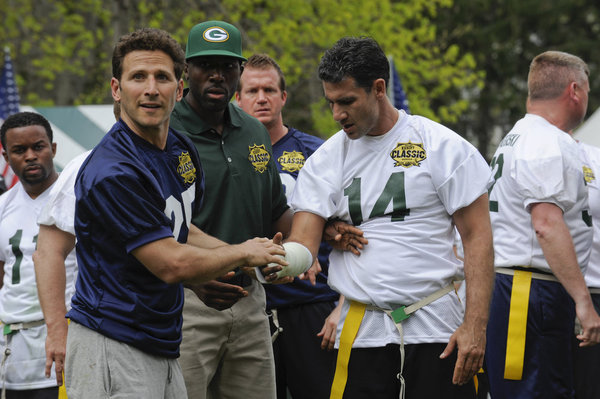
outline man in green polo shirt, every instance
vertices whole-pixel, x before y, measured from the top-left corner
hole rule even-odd
[[[291,211],[288,207],[277,169],[273,159],[269,135],[263,125],[230,102],[238,84],[242,68],[241,35],[233,25],[219,21],[208,21],[197,25],[190,31],[187,44],[185,76],[189,86],[182,101],[178,103],[171,117],[171,127],[188,135],[197,147],[205,174],[205,195],[201,212],[191,221],[205,232],[229,243],[239,243],[251,237],[271,237],[278,231],[288,233],[291,222]],[[262,399],[275,398],[275,379],[271,341],[265,309],[265,292],[260,284],[242,272],[233,277],[211,282],[203,286],[185,290],[183,333],[180,362],[190,398],[226,398]]]

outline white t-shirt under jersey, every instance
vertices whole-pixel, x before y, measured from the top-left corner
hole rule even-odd
[[[589,197],[588,203],[593,222],[593,240],[590,258],[587,269],[585,273],[585,280],[588,287],[600,288],[600,180],[600,148],[579,142],[579,147],[582,153],[582,158],[584,162],[584,177],[587,184]]]
[[[47,202],[40,214],[37,220],[37,224],[50,226],[54,225],[59,229],[74,235],[75,198],[74,187],[77,174],[83,162],[87,157],[91,151],[88,151],[79,155],[67,164],[52,187],[48,196]],[[71,307],[71,299],[75,291],[75,283],[78,269],[76,260],[75,249],[68,256],[65,262],[66,279],[65,302],[68,311]]]
[[[564,211],[564,219],[572,237],[579,265],[584,273],[588,262],[592,241],[591,219],[588,209],[588,193],[583,174],[583,165],[577,143],[569,134],[559,129],[540,116],[527,113],[513,128],[500,143],[492,161],[492,170],[494,174],[495,182],[490,192],[490,213],[492,222],[495,254],[495,263],[496,267],[529,266],[545,271],[551,272],[538,241],[531,221],[530,206],[535,203],[553,203]]]
[[[398,121],[390,131],[380,136],[368,136],[351,141],[342,130],[323,144],[307,161],[299,175],[291,202],[294,211],[307,211],[326,218],[338,218],[361,228],[369,242],[358,257],[349,252],[333,251],[330,257],[329,285],[349,299],[389,309],[412,304],[449,284],[463,273],[462,263],[453,254],[454,227],[451,216],[455,211],[468,205],[487,191],[490,180],[490,169],[477,150],[454,132],[426,118],[408,115],[400,110]],[[419,310],[403,323],[406,343],[445,342],[462,322],[463,308],[456,295],[452,293]],[[377,347],[400,342],[400,336],[391,319],[384,312],[367,310],[353,347]],[[338,340],[348,308],[346,301],[338,328]]]

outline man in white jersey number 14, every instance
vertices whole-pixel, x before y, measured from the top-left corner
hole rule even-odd
[[[9,116],[0,129],[4,157],[19,178],[19,183],[0,197],[0,269],[3,276],[0,292],[0,318],[2,325],[0,340],[2,355],[0,371],[2,389],[8,398],[58,398],[56,378],[46,378],[44,373],[46,328],[37,294],[32,256],[35,249],[39,229],[36,222],[37,216],[47,201],[50,188],[55,182],[58,176],[53,164],[56,146],[52,141],[52,130],[47,120],[41,115],[29,112],[23,112]]]
[[[359,257],[349,252],[333,251],[330,256],[329,284],[348,299],[344,304],[336,338],[337,362],[330,398],[397,398],[404,390],[406,398],[475,398],[473,376],[483,364],[488,307],[493,279],[493,255],[487,196],[491,173],[485,161],[474,147],[452,131],[426,118],[409,115],[394,108],[386,96],[390,65],[382,49],[371,38],[343,38],[324,54],[319,67],[319,75],[334,118],[343,129],[328,140],[308,159],[299,174],[291,201],[295,212],[290,240],[303,243],[316,255],[323,225],[329,219],[340,219],[360,227],[368,241]],[[453,290],[453,281],[462,278],[463,266],[453,253],[454,224],[458,228],[464,245],[467,298],[466,309]]]

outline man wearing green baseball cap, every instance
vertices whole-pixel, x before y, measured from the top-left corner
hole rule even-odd
[[[188,83],[183,100],[176,106],[171,118],[171,127],[188,135],[197,147],[205,173],[205,195],[201,212],[191,221],[205,232],[229,243],[238,243],[255,236],[271,237],[278,231],[288,234],[291,222],[291,215],[272,154],[270,138],[262,123],[245,113],[230,101],[236,90],[245,59],[242,55],[241,34],[233,25],[220,21],[207,21],[194,26],[189,33],[186,50],[185,77]],[[180,362],[190,398],[227,398],[266,399],[275,398],[275,375],[269,327],[265,311],[265,294],[261,284],[244,273],[237,272],[202,286],[195,286],[185,290],[183,333]],[[274,275],[266,275],[268,281],[273,279]]]

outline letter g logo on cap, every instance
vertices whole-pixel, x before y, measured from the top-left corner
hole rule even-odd
[[[204,39],[209,42],[224,42],[228,40],[229,36],[228,32],[224,29],[220,27],[212,27],[207,29],[206,29],[203,34]]]

